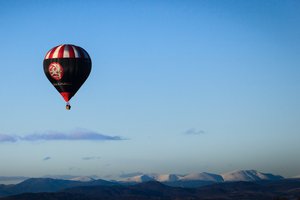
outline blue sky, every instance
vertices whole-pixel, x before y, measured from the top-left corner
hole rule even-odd
[[[299,146],[300,114],[300,24],[300,3],[296,0],[264,0],[242,1],[237,0],[177,1],[136,1],[132,0],[120,1],[29,1],[0,1],[0,39],[2,46],[0,53],[2,75],[0,81],[0,176],[42,176],[48,174],[94,175],[107,177],[136,172],[176,173],[207,172],[220,173],[238,169],[254,169],[290,177],[300,174]],[[66,43],[81,46],[90,54],[93,64],[90,77],[71,101],[72,111],[66,111],[64,101],[44,75],[42,63],[46,52],[55,46]]]

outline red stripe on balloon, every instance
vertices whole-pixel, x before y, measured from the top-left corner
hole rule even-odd
[[[75,58],[75,53],[74,52],[73,45],[68,45],[69,49],[69,57],[71,58]]]
[[[59,47],[58,46],[54,47],[51,51],[51,52],[49,56],[50,60],[52,58],[54,53],[56,49],[57,48]]]
[[[62,44],[64,45],[60,45],[53,48],[49,51],[47,53],[45,57],[45,59],[62,58],[83,58],[90,59],[89,54],[82,48],[74,45],[66,44]],[[55,53],[56,52],[58,53]]]
[[[57,58],[63,58],[64,57],[63,53],[64,54],[65,45],[62,45],[60,49],[59,50]]]

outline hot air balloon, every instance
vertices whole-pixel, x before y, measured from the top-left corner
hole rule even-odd
[[[66,102],[66,109],[69,111],[71,107],[69,101],[76,93],[89,76],[91,69],[92,64],[90,57],[86,51],[81,47],[69,44],[64,44],[57,46],[48,51],[44,59],[43,64],[44,72],[46,76],[51,83],[61,95]]]

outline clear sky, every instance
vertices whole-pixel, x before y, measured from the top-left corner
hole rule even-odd
[[[0,57],[1,61],[0,98],[0,176],[41,176],[51,174],[96,175],[104,178],[132,172],[157,173],[181,173],[204,172],[220,173],[240,169],[254,169],[290,177],[300,174],[300,26],[300,1],[296,0],[216,0],[180,1],[156,0],[70,1],[46,0],[42,1],[0,0]],[[83,47],[90,55],[94,64],[89,78],[71,101],[72,111],[66,111],[64,100],[49,82],[43,72],[43,60],[47,51],[60,44],[73,44]]]

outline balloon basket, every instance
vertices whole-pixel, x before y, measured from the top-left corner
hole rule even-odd
[[[66,105],[66,110],[70,110],[71,108],[71,106],[68,102]]]

